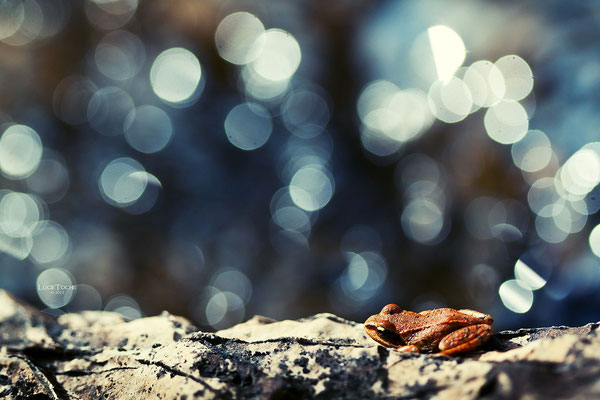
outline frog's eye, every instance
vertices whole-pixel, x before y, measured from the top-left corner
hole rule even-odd
[[[381,312],[383,314],[398,314],[402,312],[403,311],[398,305],[394,304],[389,304],[384,307],[383,308]]]
[[[407,345],[404,341],[401,336],[396,333],[381,326],[378,326],[377,329],[378,336],[385,342],[396,347]]]

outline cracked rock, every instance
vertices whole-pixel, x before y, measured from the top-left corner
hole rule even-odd
[[[579,399],[600,398],[600,340],[597,322],[576,328],[552,327],[500,332],[481,350],[463,357],[401,353],[381,347],[365,335],[362,324],[346,320],[331,314],[320,314],[294,321],[276,321],[259,316],[231,328],[214,333],[200,332],[186,319],[166,313],[128,322],[117,314],[102,312],[85,312],[52,318],[20,302],[4,291],[0,291],[0,398],[81,399],[141,399],[248,398],[257,399],[280,398],[363,398],[514,399]]]

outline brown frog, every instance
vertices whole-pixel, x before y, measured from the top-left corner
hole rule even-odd
[[[449,308],[443,308],[423,311],[419,313],[403,310],[395,304],[387,304],[381,312],[368,318],[364,324],[367,334],[374,340],[384,346],[391,347],[404,352],[433,352],[446,355],[453,355],[474,350],[489,340],[493,333],[491,325],[493,321],[492,316],[479,312],[466,309],[457,310]]]

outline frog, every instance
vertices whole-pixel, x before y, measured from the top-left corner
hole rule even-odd
[[[395,349],[402,352],[425,353],[434,353],[449,356],[470,352],[480,347],[492,337],[493,333],[492,323],[493,319],[490,315],[469,309],[463,309],[441,308],[422,311],[418,313],[402,309],[397,304],[389,304],[384,306],[380,313],[370,316],[364,324],[367,335],[383,346]]]

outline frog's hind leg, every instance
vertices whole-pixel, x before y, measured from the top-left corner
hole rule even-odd
[[[442,339],[439,344],[440,354],[451,355],[470,351],[480,346],[490,339],[493,333],[493,330],[491,326],[486,324],[478,324],[465,327],[457,330],[449,334]]]
[[[490,315],[476,311],[468,309],[461,309],[457,311],[470,316],[479,320],[481,320],[478,322],[485,324],[491,324],[493,323],[493,319]]]

